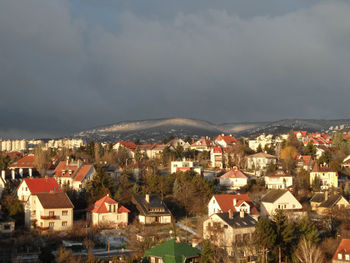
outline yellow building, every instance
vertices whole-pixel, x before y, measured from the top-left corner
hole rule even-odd
[[[327,189],[333,187],[337,188],[338,186],[338,172],[332,169],[325,165],[321,166],[317,165],[315,165],[313,169],[310,173],[310,185],[312,186],[313,183],[316,177],[320,180],[321,189]]]

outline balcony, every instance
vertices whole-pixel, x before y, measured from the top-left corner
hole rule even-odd
[[[37,226],[37,229],[42,230],[48,230],[51,228],[49,227],[43,227]]]
[[[40,218],[44,220],[51,219],[51,220],[54,219],[59,219],[59,216],[54,215],[50,215],[46,216],[41,215]]]

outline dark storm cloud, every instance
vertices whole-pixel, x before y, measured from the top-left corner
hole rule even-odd
[[[134,7],[116,11],[113,21],[113,9],[109,10],[110,18],[98,24],[99,16],[89,19],[85,15],[77,15],[77,7],[66,1],[46,1],[42,0],[24,1],[0,0],[0,75],[1,95],[0,99],[1,121],[0,136],[41,136],[69,134],[73,131],[122,120],[167,117],[191,117],[218,122],[271,120],[285,118],[347,118],[350,77],[348,73],[350,61],[350,4],[340,1],[328,3],[320,2],[307,7],[276,11],[276,15],[266,15],[266,7],[261,15],[256,14],[242,16],[232,10],[211,7],[198,9],[188,8],[178,12],[168,19],[142,15]],[[110,30],[109,24],[117,24],[118,30]]]

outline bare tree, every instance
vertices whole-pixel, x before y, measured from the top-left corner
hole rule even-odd
[[[37,170],[40,174],[41,176],[45,176],[45,175],[47,171],[50,168],[51,164],[51,160],[48,151],[44,150],[39,146],[40,147],[35,148],[34,155],[35,153],[35,165]]]
[[[323,253],[319,247],[310,240],[307,240],[304,236],[300,241],[297,249],[295,255],[298,260],[298,262],[305,263],[312,263],[314,262],[323,263],[325,262],[325,258]]]

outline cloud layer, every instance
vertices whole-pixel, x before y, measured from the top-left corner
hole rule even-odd
[[[77,12],[77,3],[59,0],[47,1],[43,0],[23,1],[0,0],[0,84],[1,88],[0,105],[0,137],[58,136],[99,125],[125,120],[170,117],[190,117],[217,122],[272,120],[287,118],[348,118],[348,99],[350,95],[350,18],[350,4],[344,1],[318,2],[309,6],[280,11],[275,14],[261,13],[248,14],[245,8],[240,15],[233,10],[204,5],[201,9],[179,9],[168,18],[151,14],[141,14],[135,8],[109,9],[107,18],[101,14],[89,19],[87,10],[85,14]]]

